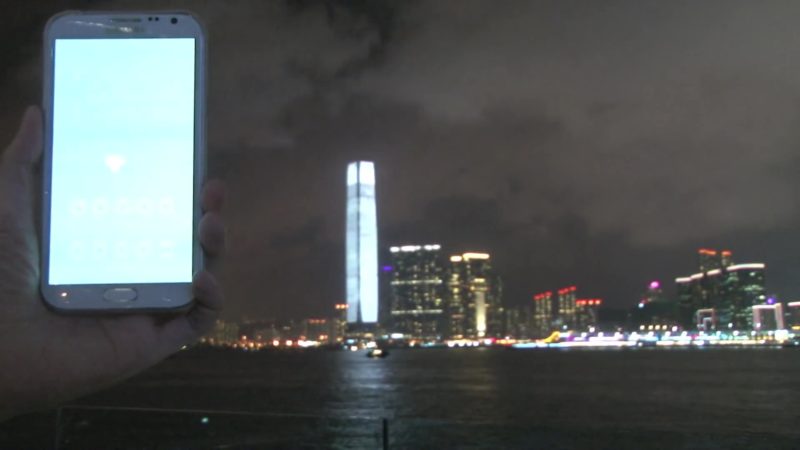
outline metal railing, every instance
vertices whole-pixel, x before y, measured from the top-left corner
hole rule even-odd
[[[336,447],[375,448],[390,449],[389,417],[333,416],[293,413],[255,412],[227,410],[78,405],[66,405],[57,409],[53,448],[60,450],[75,448],[100,448],[104,447],[125,448],[149,447],[158,442],[158,448],[225,448],[243,446],[250,448],[316,446],[320,448]]]

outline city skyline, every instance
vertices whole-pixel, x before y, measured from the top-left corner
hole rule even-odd
[[[531,295],[531,304],[507,305],[502,300],[502,277],[491,269],[489,253],[468,252],[460,255],[451,255],[439,244],[408,244],[390,247],[392,265],[383,265],[382,270],[387,281],[381,302],[387,309],[375,331],[424,341],[439,342],[449,340],[511,337],[515,339],[543,338],[555,331],[574,332],[648,329],[717,331],[781,329],[785,323],[797,323],[800,301],[766,295],[765,263],[735,263],[731,250],[698,249],[696,255],[697,273],[687,277],[674,277],[676,292],[671,295],[665,294],[660,280],[649,281],[642,296],[619,310],[628,316],[622,320],[615,311],[610,317],[604,299],[588,296],[574,285]],[[333,326],[336,319],[304,319],[300,322],[333,320],[328,325]],[[348,304],[336,304],[335,310],[347,309]],[[332,334],[342,337],[344,330]],[[484,265],[474,267],[472,261]]]

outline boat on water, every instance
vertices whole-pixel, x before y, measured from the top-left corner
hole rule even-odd
[[[384,358],[388,356],[388,350],[384,349],[376,348],[372,348],[374,349],[369,349],[366,355],[369,358]]]
[[[782,345],[783,348],[800,348],[800,336],[795,335],[795,336],[783,342]]]

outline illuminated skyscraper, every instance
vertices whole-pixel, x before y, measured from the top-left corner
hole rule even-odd
[[[712,249],[702,248],[698,250],[698,259],[700,272],[707,272],[714,269],[722,269],[733,264],[732,256],[732,252],[728,250],[719,251]]]
[[[546,292],[534,295],[534,302],[532,322],[533,334],[534,337],[547,337],[553,330],[553,326],[555,318],[553,312],[553,296],[551,291]]]
[[[378,319],[378,252],[375,184],[375,170],[373,162],[359,161],[348,164],[347,174],[346,259],[346,275],[347,319],[348,323],[375,323]]]
[[[344,339],[347,329],[347,315],[348,305],[345,303],[335,304],[335,313],[332,319],[331,332],[331,342],[339,342]]]
[[[702,325],[704,329],[750,329],[754,326],[752,307],[764,303],[766,299],[765,278],[765,267],[764,263],[733,264],[731,251],[718,252],[701,248],[698,252],[701,271],[690,276],[675,278],[678,296],[679,319],[684,328],[693,328]]]
[[[722,282],[721,291],[721,297],[712,306],[719,311],[719,328],[738,329],[752,329],[754,325],[752,311],[753,306],[765,304],[767,300],[765,282],[765,264],[761,263],[731,265],[726,268],[726,276]]]
[[[702,248],[698,250],[698,262],[699,268],[701,272],[706,272],[710,270],[717,269],[721,268],[721,261],[720,256],[718,251],[711,249]]]
[[[391,292],[391,315],[393,331],[420,338],[440,338],[442,333],[444,314],[444,272],[440,258],[440,244],[414,245],[395,246],[390,248],[392,265],[390,266],[391,274],[390,288]]]
[[[576,303],[576,286],[571,286],[558,290],[558,320],[559,318],[563,330],[574,329],[578,326]]]
[[[448,336],[455,338],[477,338],[491,336],[499,336],[502,331],[503,323],[503,311],[501,303],[502,289],[500,279],[495,275],[490,263],[490,255],[485,253],[469,253],[450,257],[451,265],[446,279],[447,289]]]

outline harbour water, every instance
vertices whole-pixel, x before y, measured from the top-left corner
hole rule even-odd
[[[396,349],[385,359],[368,359],[360,352],[314,350],[251,353],[213,350],[189,350],[114,388],[81,399],[60,412],[58,437],[62,448],[84,448],[104,444],[124,448],[378,448],[387,445],[391,448],[795,448],[800,442],[800,352],[792,349],[768,348],[736,349],[509,350],[485,349]]]

